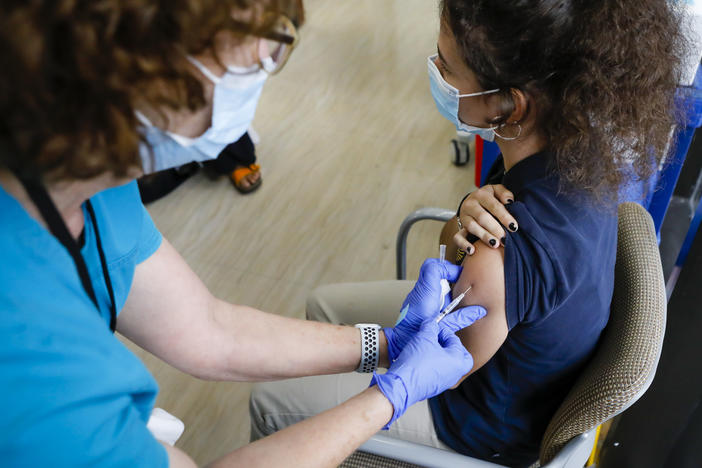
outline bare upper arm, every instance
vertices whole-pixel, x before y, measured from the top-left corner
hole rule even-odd
[[[201,344],[213,341],[208,313],[216,300],[202,282],[168,241],[164,238],[160,247],[148,258],[137,266],[127,300],[117,319],[117,330],[136,344],[183,371],[197,376],[202,367],[201,362],[196,358],[205,358],[207,347]]]
[[[479,369],[494,355],[504,342],[509,331],[506,318],[505,303],[504,259],[504,248],[494,249],[480,243],[475,244],[475,253],[471,256],[466,256],[463,261],[463,270],[453,289],[453,296],[459,295],[472,284],[472,289],[468,292],[460,305],[482,305],[487,311],[487,315],[479,321],[457,333],[467,350],[472,354],[474,361],[473,369],[464,378]],[[454,259],[456,254],[456,245],[450,240],[458,230],[456,220],[452,219],[447,222],[441,234],[441,242],[447,244],[447,259]]]

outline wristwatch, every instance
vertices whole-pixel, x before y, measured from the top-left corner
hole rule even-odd
[[[361,334],[361,360],[356,372],[363,373],[371,373],[378,367],[379,355],[379,334],[381,327],[377,324],[361,323],[354,326],[359,329]]]

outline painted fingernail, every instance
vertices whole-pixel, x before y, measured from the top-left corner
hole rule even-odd
[[[468,250],[468,254],[471,255],[473,255],[474,251],[474,247],[470,247]]]
[[[494,247],[497,243],[498,242],[494,239],[490,239],[489,242],[490,245]]]
[[[514,202],[514,200],[510,198],[508,200],[507,198],[507,203],[505,204],[510,204]]]
[[[516,224],[513,222],[512,221],[509,225],[509,227],[510,231],[515,232],[516,232],[517,228]]]
[[[503,236],[501,239],[501,242],[504,246],[506,239],[507,238]]]

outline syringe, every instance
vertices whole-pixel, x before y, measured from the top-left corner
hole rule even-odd
[[[441,279],[440,282],[441,289],[442,307],[446,296],[451,290],[451,287],[449,283],[446,279]],[[439,249],[439,260],[442,265],[445,261],[446,251],[446,244],[440,244]]]
[[[472,289],[472,284],[462,293],[453,300],[445,309],[441,311],[436,320],[436,323],[440,322],[443,318],[454,310],[458,305],[464,297],[466,293]]]

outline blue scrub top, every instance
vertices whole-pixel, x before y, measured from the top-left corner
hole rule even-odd
[[[501,157],[496,163],[498,176],[489,183],[502,183],[513,192],[516,201],[506,207],[519,224],[518,232],[506,234],[504,263],[506,316],[509,332],[506,340],[494,356],[480,369],[466,379],[457,389],[447,391],[429,401],[438,437],[456,451],[509,466],[528,466],[537,459],[540,442],[548,423],[590,357],[609,318],[609,309],[613,291],[617,236],[616,210],[611,207],[596,206],[584,197],[559,193],[558,178],[550,169],[552,154],[543,151],[520,161],[505,174]]]
[[[109,301],[90,217],[85,213],[85,243],[82,250],[100,307],[99,313],[82,287],[74,262],[64,247],[44,228],[30,216],[14,198],[0,188],[0,285],[0,406],[0,459],[5,466],[53,466],[58,467],[135,466],[168,467],[167,453],[146,427],[158,389],[156,382],[141,362],[109,330]],[[141,202],[136,182],[96,193],[92,200],[114,291],[117,312],[121,310],[128,296],[136,265],[151,256],[161,244],[161,236]]]

